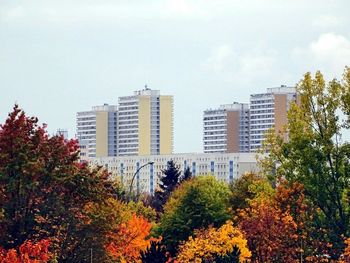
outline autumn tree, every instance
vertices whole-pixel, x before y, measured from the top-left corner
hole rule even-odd
[[[141,262],[141,252],[146,250],[150,245],[151,241],[157,240],[149,237],[152,225],[146,220],[141,216],[138,216],[134,213],[131,218],[126,222],[121,223],[118,228],[116,233],[110,233],[109,236],[111,240],[106,246],[108,253],[116,260],[122,262]]]
[[[215,255],[213,261],[213,262],[218,263],[238,263],[243,262],[240,260],[240,256],[241,254],[240,249],[236,246],[235,245],[232,251],[227,253],[224,255]]]
[[[268,200],[259,200],[251,203],[250,207],[242,211],[240,215],[239,226],[247,239],[249,248],[252,253],[252,258],[253,262],[295,262],[299,256],[298,252],[297,235],[297,226],[290,214],[284,213],[279,209],[270,204]]]
[[[350,238],[347,238],[344,243],[345,243],[345,248],[341,256],[341,258],[338,263],[345,263],[350,262]]]
[[[269,154],[261,158],[261,164],[266,174],[275,178],[284,178],[291,182],[298,182],[304,185],[306,197],[319,211],[313,221],[319,229],[325,230],[327,234],[322,237],[324,242],[332,243],[328,252],[332,257],[337,258],[343,249],[343,243],[342,236],[349,236],[349,225],[350,211],[349,207],[350,145],[342,139],[343,131],[349,127],[350,99],[350,69],[346,68],[342,82],[334,79],[327,83],[319,71],[313,77],[307,72],[297,86],[298,103],[291,103],[288,115],[288,123],[284,131],[288,133],[289,141],[283,140],[282,136],[270,133],[265,142]]]
[[[230,195],[229,200],[230,206],[234,212],[238,209],[241,209],[249,207],[250,201],[257,197],[258,195],[262,194],[266,194],[266,192],[273,192],[272,188],[267,179],[260,175],[253,173],[246,173],[233,180],[233,182],[229,184],[230,190]]]
[[[247,241],[240,230],[234,227],[232,222],[230,220],[219,228],[209,227],[210,228],[195,231],[194,237],[191,236],[188,241],[180,245],[177,260],[184,263],[189,262],[243,262],[250,258],[251,254],[247,246]]]
[[[177,247],[181,241],[185,241],[193,234],[195,229],[205,228],[212,224],[215,227],[220,227],[230,216],[228,209],[228,202],[229,190],[227,184],[217,181],[213,176],[201,176],[185,182],[178,187],[173,193],[165,206],[163,215],[158,226],[157,233],[162,236],[165,245],[167,249],[172,255],[176,255]]]
[[[7,250],[12,249],[17,249],[26,241],[38,242],[49,238],[52,242],[50,249],[59,262],[85,262],[90,249],[82,244],[94,247],[96,254],[103,256],[104,246],[103,242],[99,242],[105,234],[87,223],[91,220],[85,210],[86,206],[92,203],[102,203],[115,194],[113,183],[109,179],[108,173],[98,168],[91,169],[85,164],[78,163],[78,156],[79,150],[77,141],[73,140],[66,141],[60,136],[48,136],[45,125],[40,126],[36,117],[27,117],[23,111],[16,105],[4,124],[0,126],[0,242],[0,246]]]
[[[0,263],[46,263],[53,259],[53,255],[49,252],[50,240],[46,239],[47,240],[41,240],[36,243],[30,241],[26,241],[19,247],[18,252],[16,249],[12,249],[6,250],[0,247]]]

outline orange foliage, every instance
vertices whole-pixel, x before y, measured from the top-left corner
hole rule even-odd
[[[297,244],[298,237],[297,232],[297,226],[292,217],[289,213],[283,212],[279,209],[273,206],[267,200],[260,200],[260,202],[254,201],[249,208],[241,212],[241,219],[239,225],[248,241],[249,248],[252,253],[252,261],[256,260],[258,262],[294,262],[298,255],[299,248]]]
[[[15,249],[6,250],[0,248],[0,263],[46,263],[52,258],[52,254],[48,250],[50,244],[50,240],[45,239],[35,243],[31,242],[30,240],[23,243],[19,248],[19,252]]]
[[[350,238],[347,238],[344,243],[345,243],[346,246],[342,255],[341,256],[341,260],[340,258],[339,263],[345,263],[350,262]]]
[[[152,225],[145,219],[141,216],[136,216],[134,213],[131,218],[125,223],[121,223],[118,228],[117,233],[111,233],[109,237],[113,240],[106,246],[107,251],[112,257],[121,261],[122,262],[140,262],[140,255],[141,251],[145,251],[150,244],[150,242],[156,240],[152,238],[149,238],[150,232]]]
[[[252,259],[261,262],[277,261],[290,262],[294,262],[300,257],[304,258],[305,262],[320,262],[325,259],[320,256],[328,254],[332,247],[329,243],[321,241],[312,236],[316,234],[322,234],[324,230],[315,228],[310,222],[313,220],[314,209],[312,206],[308,206],[305,200],[304,189],[303,185],[299,183],[295,183],[289,184],[285,181],[281,181],[276,189],[274,197],[272,198],[263,197],[262,199],[256,199],[252,201],[249,208],[242,210],[239,219],[239,224],[245,235],[248,241],[249,248],[252,252]]]

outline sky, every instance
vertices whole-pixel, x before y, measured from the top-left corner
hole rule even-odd
[[[147,85],[152,89],[160,90],[162,95],[174,95],[174,152],[202,152],[202,119],[204,110],[233,102],[249,102],[249,94],[264,92],[268,88],[283,85],[296,85],[307,71],[321,70],[327,79],[341,78],[345,65],[350,65],[350,1],[346,0],[263,0],[247,0],[243,1],[229,0],[86,0],[42,0],[12,1],[0,0],[0,124],[4,121],[16,102],[30,116],[38,116],[40,123],[48,123],[48,132],[53,133],[59,128],[68,130],[70,138],[75,136],[76,111],[90,110],[93,105],[116,104],[118,96],[127,96]]]

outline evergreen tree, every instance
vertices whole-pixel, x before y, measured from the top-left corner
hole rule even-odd
[[[160,189],[155,192],[154,197],[152,201],[152,207],[156,209],[158,212],[162,212],[164,204],[166,203],[169,197],[171,192],[173,192],[176,187],[179,183],[181,178],[181,174],[180,167],[172,160],[171,160],[167,162],[167,169],[162,170],[163,175],[160,179],[160,183],[159,185]]]
[[[167,169],[161,171],[165,175],[161,177],[161,180],[160,187],[165,197],[169,196],[169,195],[175,188],[178,184],[181,177],[181,172],[179,166],[172,160],[171,160],[167,162]]]
[[[184,171],[184,173],[182,177],[181,178],[181,183],[185,181],[190,180],[192,177],[192,172],[191,172],[189,167],[187,167]]]

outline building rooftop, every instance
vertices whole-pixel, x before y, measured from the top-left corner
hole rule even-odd
[[[248,110],[249,108],[249,104],[247,103],[242,103],[234,102],[230,104],[223,104],[219,106],[221,107],[214,109],[209,109],[205,110],[205,113],[218,113],[226,111],[230,111],[230,110],[234,111],[243,110]]]

